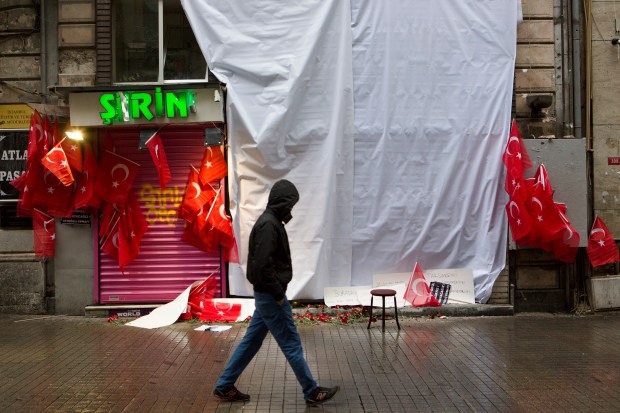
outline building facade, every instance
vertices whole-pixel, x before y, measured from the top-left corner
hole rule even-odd
[[[519,248],[507,239],[508,265],[497,280],[489,304],[513,304],[516,311],[570,311],[588,302],[588,286],[592,277],[620,273],[617,264],[592,269],[583,248],[594,216],[601,215],[616,238],[620,232],[619,193],[620,147],[613,131],[620,127],[614,106],[617,86],[610,67],[618,63],[618,32],[614,1],[522,0],[523,20],[518,29],[513,113],[534,164],[545,163],[556,190],[555,199],[568,205],[567,215],[581,235],[581,247],[575,263],[565,264],[538,249]],[[96,98],[104,94],[159,91],[163,93],[190,89],[217,107],[220,87],[209,74],[178,2],[159,0],[124,2],[84,0],[6,0],[0,7],[0,103],[7,112],[35,110],[83,126],[93,141],[101,145],[106,135],[125,151],[126,156],[148,163],[139,147],[141,136],[153,129],[153,123],[139,118],[129,123],[103,126]],[[58,253],[51,259],[35,259],[33,251],[31,222],[15,218],[15,195],[7,194],[0,205],[0,282],[7,287],[0,294],[0,312],[83,314],[85,307],[98,304],[160,302],[153,295],[135,296],[135,290],[144,290],[144,284],[131,285],[97,247],[97,213],[90,215],[90,226],[65,224],[57,220]],[[167,120],[163,135],[167,150],[175,139],[187,152],[200,150],[200,145],[225,124],[222,115],[213,113],[202,118]],[[178,198],[158,210],[151,205],[166,203],[167,195],[154,191],[143,196],[143,209],[163,218],[173,210]],[[222,291],[225,295],[225,265],[220,257],[204,257],[204,272],[219,268]],[[167,223],[162,223],[160,236],[150,244],[155,252],[179,246],[165,237]],[[141,189],[153,185],[153,172],[138,179]],[[22,124],[0,130],[19,135],[26,127]],[[166,274],[159,280],[146,277],[144,283],[160,282],[164,291]],[[171,281],[172,292],[188,279]],[[182,188],[184,177],[179,175],[173,188]],[[180,163],[189,161],[175,154]]]

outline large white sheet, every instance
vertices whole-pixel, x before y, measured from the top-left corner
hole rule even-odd
[[[182,4],[210,68],[219,80],[227,84],[228,98],[226,107],[230,141],[230,193],[233,204],[231,208],[243,266],[231,266],[230,292],[235,295],[251,295],[252,291],[244,276],[248,237],[253,224],[266,205],[269,189],[277,179],[286,178],[298,187],[301,199],[293,211],[293,220],[287,224],[293,259],[294,277],[288,289],[288,298],[322,298],[324,286],[351,285],[351,256],[353,169],[353,112],[350,13],[349,3],[341,0],[305,0],[301,2],[285,2],[270,0],[242,1],[205,1],[183,0]]]
[[[424,268],[473,268],[477,301],[486,302],[490,296],[493,283],[505,265],[506,241],[505,201],[501,157],[509,130],[516,43],[517,1],[454,0],[450,1],[401,0],[382,2],[370,0],[352,0],[353,56],[355,111],[355,165],[352,281],[354,285],[370,284],[373,273],[411,271],[416,261]]]
[[[495,279],[505,265],[507,227],[504,214],[503,168],[500,157],[509,132],[518,14],[518,0],[386,0],[313,0],[284,4],[277,0],[241,1],[181,1],[211,69],[228,87],[227,113],[230,137],[232,211],[240,243],[241,261],[245,262],[248,232],[266,202],[267,191],[275,180],[285,177],[300,187],[301,199],[288,226],[295,274],[288,298],[322,298],[324,287],[371,284],[373,273],[410,272],[416,260],[425,268],[473,268],[477,302],[487,302]],[[241,268],[232,269],[231,293],[241,295],[251,294]]]

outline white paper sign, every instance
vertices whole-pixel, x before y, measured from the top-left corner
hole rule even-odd
[[[475,304],[475,295],[472,269],[433,269],[423,270],[424,275],[429,285],[431,281],[446,283],[451,285],[448,303],[451,304]]]
[[[324,287],[324,301],[326,306],[331,307],[338,305],[347,305],[354,306],[361,305],[358,295],[358,290],[371,289],[367,286],[352,286],[348,287]]]

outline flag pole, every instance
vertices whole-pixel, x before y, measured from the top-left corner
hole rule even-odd
[[[156,130],[150,138],[146,140],[144,144],[147,145],[150,140],[156,136],[158,132],[162,130],[160,129],[162,129],[167,125],[162,125],[164,126],[158,127],[160,128]]]

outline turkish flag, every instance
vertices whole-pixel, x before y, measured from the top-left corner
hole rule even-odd
[[[507,179],[506,183],[508,184],[509,180],[522,178],[524,170],[532,166],[532,164],[520,134],[515,120],[513,120],[510,135],[503,154],[502,160],[507,169]],[[510,195],[512,192],[507,189],[506,189]]]
[[[538,245],[529,245],[539,247],[547,251],[551,248],[549,242],[561,237],[561,232],[565,230],[565,222],[560,209],[553,200],[553,191],[545,169],[544,165],[540,165],[534,181],[528,179],[526,182],[528,197],[526,201],[526,205],[533,219],[533,233],[538,241]]]
[[[64,185],[52,174],[48,171],[46,171],[44,180],[45,186],[45,191],[38,191],[35,193],[34,202],[35,206],[46,207],[48,214],[58,217],[70,217],[72,214],[74,201],[74,195],[76,184],[69,186]]]
[[[615,262],[620,261],[620,254],[614,239],[606,226],[600,217],[597,216],[591,229],[586,250],[591,263],[593,267],[596,267]]]
[[[124,157],[109,151],[103,151],[99,164],[94,190],[94,196],[101,200],[121,205],[125,205],[129,193],[136,176],[139,169],[140,165]]]
[[[222,249],[222,253],[223,259],[226,262],[239,264],[240,262],[238,251],[238,246],[233,231],[233,242],[232,246],[228,247],[224,246]]]
[[[55,223],[54,218],[44,213],[37,209],[33,209],[33,222],[34,244],[34,252],[36,257],[53,257],[55,252],[54,248],[55,242]]]
[[[208,222],[211,226],[219,231],[219,240],[221,244],[229,248],[234,244],[234,237],[232,227],[232,222],[226,213],[224,202],[224,196],[223,185],[220,186],[211,204],[211,207],[208,214]]]
[[[568,219],[565,215],[566,208],[565,203],[557,206],[561,216],[565,224],[564,230],[560,232],[559,237],[551,242],[551,251],[553,254],[555,259],[559,261],[570,263],[574,262],[578,250],[580,239],[580,235],[570,223]]]
[[[192,319],[192,306],[190,306],[189,302],[198,300],[203,299],[212,299],[215,294],[216,286],[215,277],[209,276],[208,278],[202,281],[197,281],[192,284],[189,295],[188,300],[188,304],[185,312],[181,314],[179,318],[185,320]],[[194,307],[199,308],[199,306],[196,301]]]
[[[428,284],[418,263],[416,262],[414,269],[405,291],[403,299],[415,307],[422,307],[426,306],[437,307],[442,305],[432,294]]]
[[[119,208],[117,204],[111,203],[104,203],[101,209],[101,212],[99,220],[99,232],[98,234],[99,238],[103,239],[107,238],[110,233],[118,224],[118,222],[122,213],[122,209]]]
[[[179,207],[178,216],[189,222],[193,222],[196,216],[202,211],[203,211],[208,202],[214,197],[215,193],[214,189],[208,184],[202,185],[199,179],[199,173],[194,167],[190,167],[190,172],[186,188],[183,199]],[[208,211],[209,206],[207,206]]]
[[[73,140],[71,140],[65,136],[61,141],[61,143],[69,164],[72,168],[79,172],[83,172],[83,159],[82,150],[80,142]],[[67,130],[71,126],[67,125]]]
[[[184,242],[208,253],[219,253],[219,236],[213,236],[209,233],[212,229],[211,225],[208,225],[207,218],[207,212],[203,210],[195,218],[193,222],[186,222],[181,239]],[[218,230],[214,230],[213,234],[219,234]]]
[[[79,209],[90,205],[90,202],[94,192],[94,184],[97,172],[97,164],[93,153],[89,143],[84,143],[84,159],[82,172],[77,179],[77,186],[74,201],[74,208]]]
[[[506,211],[513,241],[522,247],[532,236],[532,232],[533,226],[532,219],[526,206],[524,197],[525,191],[525,187],[520,190],[516,190],[509,200],[506,206]]]
[[[200,301],[198,308],[194,307],[191,303],[192,311],[196,313],[199,320],[205,322],[237,322],[241,313],[242,305],[238,303],[216,302],[212,300]]]
[[[44,135],[43,140],[44,140],[43,145],[43,154],[47,153],[48,148],[55,146],[58,142],[54,142],[52,125],[49,119],[49,116],[45,116],[43,123],[43,131]]]
[[[119,225],[120,219],[116,219],[111,225],[105,236],[100,239],[101,250],[113,258],[117,260],[119,259]]]
[[[199,172],[200,182],[205,185],[214,180],[218,180],[226,176],[227,176],[228,170],[227,165],[225,161],[220,147],[207,147],[204,151],[201,166]]]
[[[60,142],[52,148],[41,160],[42,164],[56,176],[65,186],[69,186],[73,184],[74,180],[66,155]]]
[[[146,145],[150,153],[157,170],[160,182],[160,187],[163,191],[166,187],[166,185],[171,179],[171,173],[168,164],[162,141],[160,137],[156,131],[153,136],[147,140]]]
[[[44,139],[45,135],[43,128],[43,119],[39,113],[35,110],[31,113],[30,122],[29,132],[28,155],[29,160],[34,154],[39,153],[39,156],[47,152],[47,144]]]
[[[119,267],[123,273],[126,265],[133,261],[140,252],[140,244],[142,239],[148,228],[148,225],[141,210],[138,200],[131,192],[128,198],[127,204],[120,218],[119,226],[118,249],[118,255]]]

